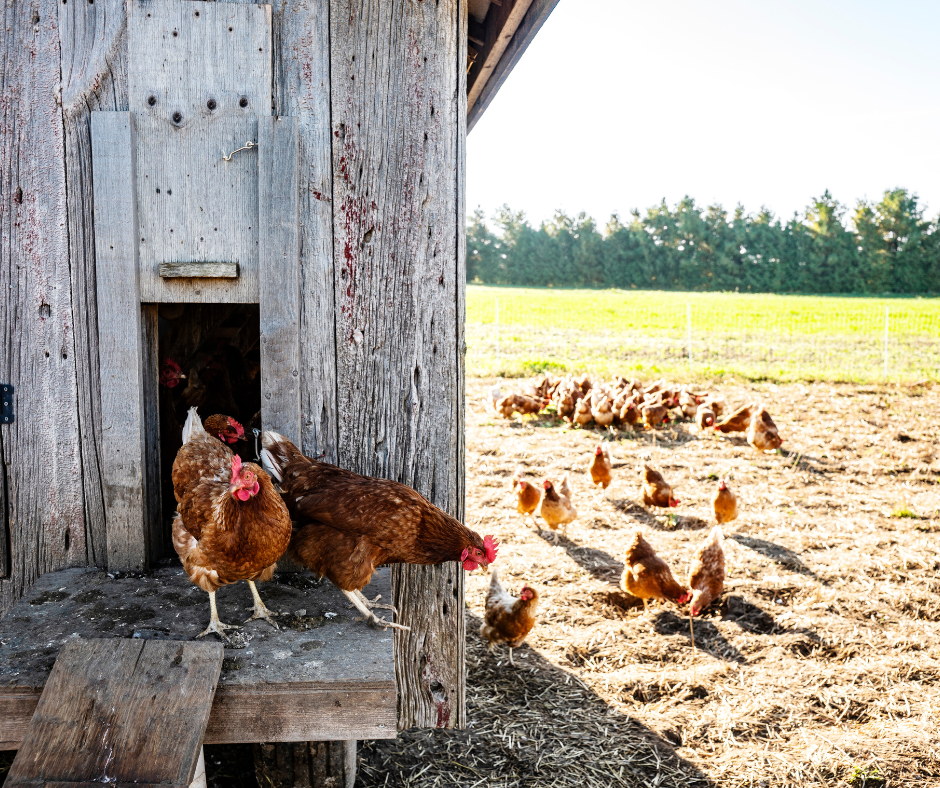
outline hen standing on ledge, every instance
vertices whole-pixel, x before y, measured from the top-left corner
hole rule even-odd
[[[496,558],[498,544],[491,536],[481,537],[406,485],[390,480],[363,476],[327,463],[306,458],[294,444],[278,433],[267,431],[262,435],[262,462],[265,468],[281,485],[287,505],[298,529],[291,540],[290,555],[306,567],[328,579],[344,593],[369,622],[382,627],[410,628],[378,618],[371,607],[395,608],[367,600],[361,591],[370,581],[375,570],[382,565],[400,563],[433,565],[459,560],[467,571],[488,567]]]
[[[254,601],[254,610],[250,620],[261,617],[278,628],[256,590],[254,582],[271,580],[277,561],[289,546],[292,524],[287,509],[266,472],[253,463],[245,463],[220,441],[206,432],[195,408],[191,408],[183,429],[183,444],[173,464],[172,477],[178,512],[173,524],[173,544],[191,581],[210,594],[211,623],[197,638],[212,632],[227,640],[224,630],[233,627],[219,621],[214,593],[220,586],[244,580],[248,581]]]

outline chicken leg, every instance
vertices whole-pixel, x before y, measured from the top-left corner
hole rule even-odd
[[[215,591],[209,592],[211,617],[209,626],[196,637],[200,638],[210,633],[216,633],[225,643],[230,641],[224,630],[229,629],[238,629],[238,625],[231,625],[222,623],[218,616],[215,595]]]
[[[254,582],[248,579],[248,583],[251,590],[254,602],[253,614],[245,623],[258,618],[262,618],[267,621],[277,630],[279,627],[272,617],[280,614],[267,608],[261,599]]]
[[[398,611],[394,606],[389,604],[379,603],[378,600],[381,599],[381,595],[377,595],[373,600],[369,600],[360,590],[353,591],[370,610],[377,608],[390,610],[396,615]]]
[[[344,595],[352,602],[355,608],[361,612],[369,623],[386,629],[390,627],[410,631],[410,627],[390,622],[377,617],[369,608],[369,602],[357,591],[349,591],[343,590]]]

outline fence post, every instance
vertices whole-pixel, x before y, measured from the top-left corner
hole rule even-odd
[[[889,307],[887,304],[885,307],[884,336],[884,377],[887,382],[888,376],[888,358],[889,336]]]
[[[692,323],[691,306],[690,302],[687,302],[687,339],[688,355],[689,371],[692,372]]]
[[[495,318],[496,340],[496,356],[497,364],[499,364],[500,358],[500,333],[499,310],[499,300],[497,295],[495,298]]]

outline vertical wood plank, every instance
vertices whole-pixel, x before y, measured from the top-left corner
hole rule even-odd
[[[419,3],[397,0],[332,0],[330,20],[333,145],[334,263],[336,270],[337,382],[339,423],[339,463],[358,472],[395,479],[412,486],[451,514],[460,514],[460,430],[455,410],[459,399],[458,348],[457,209],[459,71],[458,64],[459,0]],[[395,603],[411,633],[396,632],[396,664],[399,689],[399,727],[451,727],[461,723],[464,682],[461,659],[463,599],[459,564],[436,567],[395,567],[393,574]]]
[[[86,2],[58,3],[58,13],[62,71],[62,108],[65,137],[65,162],[71,290],[74,317],[75,362],[77,377],[79,440],[85,508],[85,563],[104,567],[107,560],[103,481],[101,477],[101,426],[94,246],[90,115],[92,111],[127,111],[126,19],[123,0],[98,0],[94,4]]]
[[[0,206],[0,288],[6,305],[0,316],[0,380],[15,385],[17,421],[3,428],[3,460],[7,473],[11,568],[10,577],[0,581],[0,614],[10,607],[38,575],[74,563],[84,563],[86,533],[75,361],[75,316],[72,305],[72,282],[69,265],[62,111],[58,103],[61,73],[57,5],[54,0],[28,0],[4,3],[0,15],[4,33],[0,58]]]
[[[274,0],[275,105],[278,114],[297,117],[299,142],[299,233],[301,277],[301,376],[302,446],[309,455],[325,452],[327,461],[337,462],[337,430],[333,234],[330,80],[330,0]]]
[[[136,253],[136,219],[134,185],[133,119],[130,113],[99,112],[92,115],[93,162],[102,417],[102,444],[107,522],[108,568],[113,569],[142,569],[147,563],[147,536],[144,525],[147,521],[144,464],[150,459],[145,456],[145,423],[141,311]]]
[[[298,185],[297,118],[261,117],[259,121],[259,163],[260,285],[260,318],[262,413],[263,428],[276,430],[297,444],[301,442],[300,358],[300,294],[298,232]]]
[[[7,492],[7,469],[4,457],[4,439],[2,427],[0,430],[0,579],[8,577],[10,572],[9,533],[9,524]]]
[[[258,150],[243,150],[225,162],[222,156],[257,140],[257,118],[272,114],[271,9],[268,5],[169,0],[131,0],[129,7],[129,108],[135,114],[141,298],[148,302],[256,303],[259,298],[258,257]],[[238,263],[239,276],[233,279],[179,280],[160,277],[160,263],[213,262]]]

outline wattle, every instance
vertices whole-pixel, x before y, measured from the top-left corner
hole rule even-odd
[[[251,496],[251,491],[244,489],[240,489],[235,492],[235,496],[241,501],[247,501]]]
[[[479,566],[479,564],[471,559],[466,559],[463,563],[463,568],[466,570],[471,572],[476,570]]]

